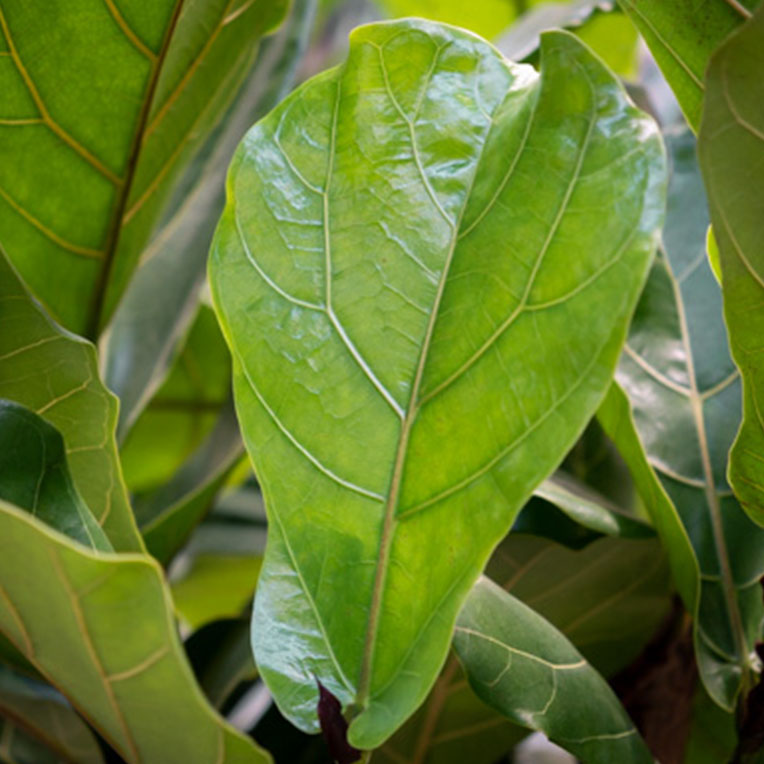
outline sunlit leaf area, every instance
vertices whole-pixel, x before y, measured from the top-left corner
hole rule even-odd
[[[0,764],[762,764],[764,755],[764,7],[746,0],[0,0]]]

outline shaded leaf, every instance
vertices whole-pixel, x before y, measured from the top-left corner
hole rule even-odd
[[[51,758],[55,758],[56,754],[65,760],[79,764],[103,764],[103,757],[95,736],[63,696],[49,685],[21,675],[0,666],[0,714],[12,719],[47,747]],[[21,764],[25,758],[15,756],[12,744],[8,749],[12,759]],[[35,758],[30,760],[40,764],[43,759]],[[0,731],[0,741],[4,737]]]
[[[157,563],[147,556],[94,553],[70,541],[12,505],[0,503],[0,628],[41,672],[67,696],[129,764],[166,760],[168,750],[182,762],[268,762],[268,757],[214,713],[196,685],[176,633],[170,596]]]
[[[666,563],[657,541],[638,541],[603,538],[580,551],[571,551],[549,540],[512,533],[498,547],[487,568],[488,574],[520,600],[530,605],[564,634],[596,669],[607,676],[622,669],[635,658],[663,619],[669,607],[669,586]],[[456,659],[452,657],[441,674],[425,704],[373,757],[387,764],[492,764],[527,734],[526,730],[515,725],[479,700],[467,683]]]
[[[699,4],[694,0],[617,0],[630,17],[644,38],[674,92],[688,122],[695,132],[699,127],[703,102],[705,73],[711,54],[730,32],[744,22],[751,8],[758,4],[758,0],[721,0]]]
[[[669,138],[673,168],[664,238],[665,255],[655,263],[633,322],[616,378],[629,397],[637,433],[650,466],[640,484],[658,481],[644,498],[669,551],[674,558],[681,591],[691,612],[696,615],[696,647],[701,677],[715,701],[731,711],[741,686],[750,682],[750,654],[764,613],[758,591],[758,580],[764,571],[761,551],[764,535],[746,516],[732,495],[725,477],[728,451],[740,419],[740,380],[728,350],[719,289],[706,257],[705,242],[708,218],[691,135],[687,132]],[[699,585],[688,554],[682,532],[687,534],[699,567]],[[667,500],[676,508],[676,513],[667,507]]]
[[[140,551],[143,546],[130,509],[114,438],[118,402],[99,380],[95,349],[91,344],[70,334],[54,324],[31,298],[0,250],[0,397],[19,403],[35,412],[59,431],[64,440],[66,457],[75,486],[116,549],[120,551]]]
[[[69,764],[46,746],[10,720],[0,716],[0,761],[4,764]]]
[[[107,385],[120,399],[119,434],[122,439],[167,375],[177,347],[193,319],[205,273],[207,256],[215,225],[224,205],[225,173],[236,145],[253,122],[268,111],[288,92],[303,52],[314,11],[315,0],[294,0],[287,19],[273,36],[263,40],[254,65],[234,102],[189,168],[193,181],[175,192],[184,200],[168,217],[143,254],[142,261],[114,315],[102,347],[104,376]]]
[[[459,616],[454,637],[454,647],[467,673],[472,687],[482,699],[520,725],[544,732],[550,739],[587,763],[636,762],[653,762],[650,753],[607,683],[586,661],[567,639],[546,620],[495,584],[484,578],[475,586]]]
[[[112,547],[103,531],[75,488],[70,476],[62,437],[53,427],[31,411],[13,402],[0,399],[0,499],[25,509],[45,523],[73,539],[95,550],[112,551]]]
[[[116,2],[55,0],[43,15],[24,0],[8,0],[0,10],[0,47],[9,54],[2,59],[4,106],[0,160],[0,225],[6,250],[25,281],[58,320],[73,331],[95,337],[111,315],[173,189],[226,110],[253,65],[259,37],[280,21],[286,9],[285,0],[251,3],[226,0],[193,3],[170,0]]]
[[[630,105],[617,81],[575,37],[562,32],[544,36],[541,73],[510,64],[475,36],[432,23],[409,20],[355,29],[347,63],[306,83],[249,133],[230,167],[229,201],[211,252],[213,298],[234,358],[237,412],[269,509],[269,545],[256,597],[253,638],[258,665],[283,712],[303,730],[317,730],[315,676],[348,708],[352,746],[377,747],[423,700],[445,659],[455,616],[486,560],[535,486],[551,472],[574,442],[605,391],[654,243],[662,211],[663,157],[654,124]]]
[[[732,485],[743,507],[757,523],[764,524],[764,368],[761,339],[764,334],[764,252],[761,235],[763,208],[764,168],[762,162],[764,139],[764,116],[760,107],[764,94],[764,87],[760,76],[764,38],[764,11],[760,10],[753,19],[725,43],[714,56],[708,71],[707,92],[699,141],[699,156],[708,193],[713,230],[719,249],[724,299],[724,312],[734,358],[743,375],[743,422],[732,449],[729,474]]]

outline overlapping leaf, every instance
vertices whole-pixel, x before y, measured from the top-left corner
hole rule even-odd
[[[700,4],[693,0],[617,0],[631,18],[644,38],[675,94],[690,126],[697,132],[703,106],[705,71],[712,53],[725,37],[750,16],[750,9],[758,5],[759,0],[714,0]]]
[[[24,0],[5,0],[0,11],[0,80],[4,100],[0,116],[0,227],[6,251],[28,285],[67,328],[94,336],[113,311],[164,206],[188,164],[217,123],[251,69],[259,37],[282,18],[286,1],[211,0],[202,4],[178,0],[105,0],[57,0],[46,5],[45,12]]]
[[[755,641],[759,638],[763,611],[758,581],[764,572],[764,532],[749,520],[731,493],[725,477],[728,452],[740,420],[740,379],[729,352],[719,289],[706,257],[705,244],[708,215],[690,133],[670,137],[673,170],[664,238],[665,254],[656,261],[636,314],[616,378],[629,397],[637,432],[650,465],[637,484],[651,485],[646,499],[673,560],[680,587],[690,609],[696,613],[696,647],[702,679],[715,701],[731,711],[741,686],[746,686],[753,668],[749,658]],[[697,566],[693,571],[683,534],[689,539]],[[622,434],[613,436],[622,445]]]
[[[266,763],[269,758],[217,716],[207,704],[195,682],[178,639],[169,595],[158,564],[146,555],[93,553],[74,543],[13,506],[0,501],[0,629],[11,638],[27,659],[58,687],[129,763],[166,761],[169,751],[176,761],[204,764],[211,762]]]
[[[32,299],[0,250],[0,397],[14,401],[32,410],[57,429],[64,439],[66,457],[74,483],[85,502],[117,551],[137,551],[143,548],[129,505],[114,437],[117,415],[117,401],[99,379],[95,349],[91,344],[70,334],[54,324]]]
[[[346,64],[307,83],[250,132],[234,159],[229,178],[229,201],[212,250],[211,277],[216,307],[233,352],[238,415],[269,507],[269,545],[255,604],[254,641],[257,662],[283,712],[305,730],[316,730],[316,677],[349,707],[351,743],[373,749],[422,702],[445,658],[456,613],[491,552],[532,490],[561,460],[605,391],[651,251],[662,212],[663,159],[654,124],[630,105],[615,78],[571,34],[547,34],[542,43],[542,73],[509,64],[471,34],[426,22],[406,21],[357,28]]]
[[[764,250],[762,244],[762,221],[764,217],[764,114],[760,106],[764,101],[764,88],[760,74],[764,60],[764,10],[760,10],[752,21],[730,38],[714,57],[708,72],[706,100],[699,142],[699,153],[709,198],[711,215],[721,263],[725,314],[733,356],[743,375],[743,422],[731,453],[730,480],[741,503],[755,521],[764,525],[764,348],[761,341],[764,336]]]
[[[519,724],[538,730],[588,764],[608,764],[616,762],[649,764],[654,760],[633,724],[608,685],[564,636],[542,617],[484,577],[476,585],[459,616],[454,639],[454,647],[467,673],[472,687],[483,700]]]

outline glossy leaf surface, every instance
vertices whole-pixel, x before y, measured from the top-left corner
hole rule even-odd
[[[587,764],[609,764],[616,761],[651,764],[653,759],[630,719],[609,686],[564,636],[542,617],[488,579],[483,578],[476,585],[459,616],[454,637],[454,647],[466,671],[473,689],[487,703],[521,725],[544,732],[552,741],[565,748]]]
[[[252,3],[223,0],[195,3],[182,0],[122,0],[55,0],[44,13],[24,0],[4,0],[0,14],[0,74],[4,101],[0,121],[0,228],[8,255],[30,288],[68,329],[93,337],[111,315],[164,206],[188,165],[217,123],[252,67],[259,37],[282,18],[287,4],[282,0]]]
[[[662,212],[663,156],[653,123],[630,105],[617,81],[579,41],[562,31],[543,37],[541,73],[508,63],[478,38],[448,27],[412,20],[355,29],[347,63],[308,82],[249,133],[234,160],[229,177],[229,201],[211,252],[213,298],[234,358],[237,412],[269,509],[269,545],[256,599],[253,638],[257,663],[284,713],[304,730],[316,731],[316,677],[350,709],[350,744],[363,749],[377,747],[423,700],[446,656],[455,615],[488,557],[535,486],[552,471],[581,431],[606,388],[654,243]]]
[[[68,469],[62,437],[53,427],[31,411],[13,402],[0,399],[0,499],[25,509],[42,521],[66,535],[95,550],[112,551],[112,547],[98,523],[75,488]]]
[[[699,141],[699,151],[721,263],[725,315],[734,358],[743,375],[743,423],[731,453],[730,478],[734,489],[743,506],[759,524],[764,524],[764,356],[761,339],[764,335],[764,249],[762,242],[764,155],[764,88],[760,75],[764,57],[764,11],[759,11],[754,19],[730,39],[713,58],[708,74],[707,97]]]
[[[0,628],[16,645],[28,660],[62,691],[130,764],[166,760],[168,750],[182,762],[268,762],[268,757],[257,750],[254,744],[229,727],[207,704],[195,682],[178,639],[172,612],[172,603],[158,564],[145,555],[94,553],[70,541],[12,505],[0,503]]]
[[[142,261],[112,319],[102,348],[104,379],[107,385],[120,399],[119,437],[121,441],[166,377],[195,314],[205,273],[210,242],[225,200],[225,174],[232,155],[241,138],[254,121],[265,114],[289,91],[304,50],[316,0],[294,0],[286,20],[274,35],[265,39],[260,47],[253,69],[231,107],[189,168],[193,179],[184,190],[182,203],[165,216],[158,231],[141,257]]]
[[[728,452],[740,420],[740,379],[729,352],[719,289],[705,254],[707,212],[692,136],[687,132],[669,139],[672,172],[663,238],[665,253],[655,264],[634,318],[616,378],[630,398],[636,428],[651,467],[675,508],[694,550],[700,570],[700,595],[697,605],[696,647],[702,679],[713,698],[721,705],[732,710],[736,695],[751,669],[749,656],[759,633],[763,610],[758,580],[764,573],[764,532],[749,520],[731,493],[725,477]]]
[[[76,488],[117,551],[140,551],[143,547],[130,509],[114,438],[118,402],[99,380],[96,352],[91,344],[70,334],[54,324],[32,299],[0,250],[0,397],[14,401],[32,410],[58,430],[64,439],[66,459]]]
[[[716,48],[734,29],[745,21],[750,9],[756,6],[760,0],[716,0],[699,4],[694,0],[617,0],[638,28],[674,92],[688,122],[695,132],[699,127],[703,104],[705,72],[711,55]]]
[[[487,568],[487,575],[545,618],[565,635],[597,671],[608,677],[625,667],[636,657],[660,624],[669,607],[670,595],[666,560],[657,541],[638,541],[603,537],[579,551],[573,551],[546,539],[511,533],[496,550]],[[528,732],[484,704],[469,687],[457,660],[452,656],[441,674],[425,704],[374,756],[386,764],[492,764]]]
[[[104,764],[101,750],[92,732],[60,693],[45,683],[32,679],[0,666],[0,714],[14,720],[21,725],[47,748],[51,757],[79,764]],[[9,741],[8,750],[10,761],[20,764],[27,760],[14,756],[12,741]],[[42,764],[42,758],[28,759],[36,764]],[[0,742],[4,736],[0,731]]]

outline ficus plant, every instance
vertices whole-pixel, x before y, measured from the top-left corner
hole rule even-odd
[[[764,382],[762,378],[764,167],[764,14],[753,0],[673,0],[457,2],[265,0],[0,0],[0,760],[9,764],[72,763],[501,764],[530,757],[533,732],[591,764],[757,762],[763,757]]]

